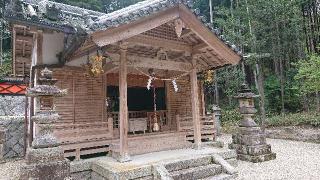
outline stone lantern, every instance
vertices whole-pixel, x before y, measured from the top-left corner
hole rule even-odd
[[[221,135],[221,119],[220,121],[221,113],[221,107],[220,109],[218,105],[213,105],[212,110],[215,121],[215,124],[217,136]]]
[[[20,179],[62,179],[69,177],[70,171],[70,166],[69,161],[64,158],[64,153],[63,148],[59,147],[59,143],[53,134],[53,124],[58,121],[59,121],[60,117],[55,110],[54,102],[54,98],[66,95],[67,91],[65,90],[61,90],[54,84],[58,81],[52,78],[52,72],[46,68],[41,71],[41,77],[39,78],[36,86],[32,88],[27,88],[26,96],[34,97],[36,101],[35,115],[30,118],[34,124],[35,130],[35,138],[33,139],[32,146],[27,149],[26,158],[26,166],[23,167],[21,172]]]
[[[237,133],[232,135],[232,142],[228,147],[236,150],[238,159],[241,160],[248,161],[256,163],[257,162],[261,162],[271,160],[276,158],[276,154],[271,152],[271,146],[266,143],[266,135],[261,130],[259,126],[254,121],[253,117],[257,111],[254,105],[254,98],[259,97],[259,96],[254,94],[250,89],[246,83],[242,84],[238,94],[235,98],[239,99],[239,109],[241,114],[243,118],[240,123],[238,129]]]

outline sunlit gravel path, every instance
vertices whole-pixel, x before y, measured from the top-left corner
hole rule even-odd
[[[286,140],[274,139],[267,139],[267,142],[271,144],[273,152],[277,153],[277,157],[276,160],[260,163],[252,163],[241,161],[238,162],[238,167],[239,175],[238,179],[245,180],[278,180],[282,179],[285,180],[320,180],[320,144],[302,142]],[[231,143],[231,135],[224,135],[218,138],[226,143]]]
[[[320,144],[302,142],[286,140],[274,139],[270,139],[266,140],[272,145],[272,151],[277,153],[277,157],[276,160],[260,163],[252,163],[241,161],[238,162],[238,168],[239,174],[238,179],[241,180],[281,180],[279,179],[288,180],[320,180]],[[11,162],[4,164],[0,164],[0,180],[6,179],[17,179],[17,170],[19,165],[23,163],[23,161],[17,161],[15,162]],[[226,145],[231,142],[231,135],[224,135],[218,138],[218,139],[225,142]]]

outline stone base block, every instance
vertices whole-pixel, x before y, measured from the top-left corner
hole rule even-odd
[[[261,132],[259,127],[240,127],[239,130],[242,134],[238,133],[232,135],[232,143],[228,145],[230,149],[235,149],[237,153],[237,159],[256,163],[257,162],[261,162],[275,159],[276,158],[276,154],[271,152],[271,146],[268,144],[266,144],[266,136],[265,134]]]
[[[236,144],[249,145],[247,146],[259,145],[266,144],[266,135],[264,134],[253,134],[249,135],[237,134],[233,134],[232,137],[232,143]]]
[[[38,179],[41,180],[63,180],[68,177],[70,177],[70,165],[67,159],[62,161],[50,162],[43,163],[31,164],[25,166],[21,168],[20,175],[20,180]]]
[[[229,148],[231,149],[235,149],[237,152],[239,154],[254,155],[254,156],[259,155],[267,154],[271,153],[271,146],[268,144],[261,145],[251,146],[236,144],[229,144]]]
[[[267,161],[271,160],[276,159],[276,153],[268,153],[270,154],[256,155],[250,155],[242,154],[238,154],[238,159],[240,160],[247,161],[255,163]]]
[[[259,127],[238,127],[238,133],[244,135],[260,134],[261,132],[261,128]]]
[[[43,163],[57,161],[62,161],[64,160],[64,156],[63,149],[60,147],[55,147],[51,148],[47,148],[39,149],[28,148],[26,156],[27,164],[39,163]]]

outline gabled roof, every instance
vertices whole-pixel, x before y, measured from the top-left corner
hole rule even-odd
[[[14,4],[8,7],[5,16],[12,21],[17,21],[21,23],[45,27],[50,29],[59,30],[69,33],[81,33],[83,38],[91,37],[96,44],[100,46],[106,44],[98,42],[102,40],[95,41],[95,37],[100,33],[122,30],[127,26],[140,22],[150,20],[154,15],[163,14],[170,11],[173,13],[175,18],[180,18],[184,19],[185,23],[194,27],[198,30],[197,35],[206,34],[207,39],[202,37],[201,39],[209,45],[217,52],[219,53],[223,51],[230,55],[227,61],[233,64],[239,61],[240,57],[242,54],[239,48],[225,40],[224,36],[220,34],[219,29],[212,26],[205,17],[201,15],[199,10],[193,8],[193,0],[146,0],[108,14],[98,12],[46,0],[16,0]],[[66,50],[64,57],[69,57],[76,49]],[[117,34],[113,34],[116,40],[122,40]],[[144,27],[138,31],[141,33],[148,30]],[[84,41],[75,40],[70,42],[80,43],[78,42],[84,43]],[[188,17],[194,20],[190,23]],[[211,45],[217,43],[217,48]],[[103,37],[108,38],[109,34],[108,34]],[[173,11],[174,9],[179,10],[174,12]],[[79,47],[79,43],[75,46]],[[73,37],[78,37],[78,34]]]

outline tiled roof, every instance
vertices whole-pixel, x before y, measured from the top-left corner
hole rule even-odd
[[[193,4],[191,0],[146,0],[137,3],[133,5],[127,7],[113,12],[105,15],[98,18],[98,20],[93,24],[92,29],[96,30],[99,29],[106,29],[110,27],[114,27],[131,22],[136,20],[164,10],[175,6],[181,3],[184,4],[190,8],[192,8]]]
[[[90,25],[95,20],[99,17],[105,15],[105,13],[90,10],[69,5],[46,0],[15,0],[14,3],[8,5],[5,12],[5,17],[11,21],[15,21],[43,26],[54,29],[60,30],[64,30],[68,29],[72,31],[81,30],[86,30]]]
[[[193,9],[193,0],[146,0],[108,14],[102,13],[81,8],[45,0],[17,0],[18,2],[15,7],[11,6],[6,13],[6,17],[10,19],[33,23],[66,31],[68,29],[74,32],[80,31],[81,32],[88,33],[107,29],[113,27],[117,27],[157,13],[173,7],[182,4],[191,10],[199,20],[227,45],[237,53],[241,55],[240,49],[228,41],[226,41],[224,36],[220,34],[219,28],[212,27],[211,23],[207,21],[206,17],[201,15],[199,9]],[[34,9],[34,13],[31,13],[32,9]],[[18,9],[22,6],[21,10]]]

